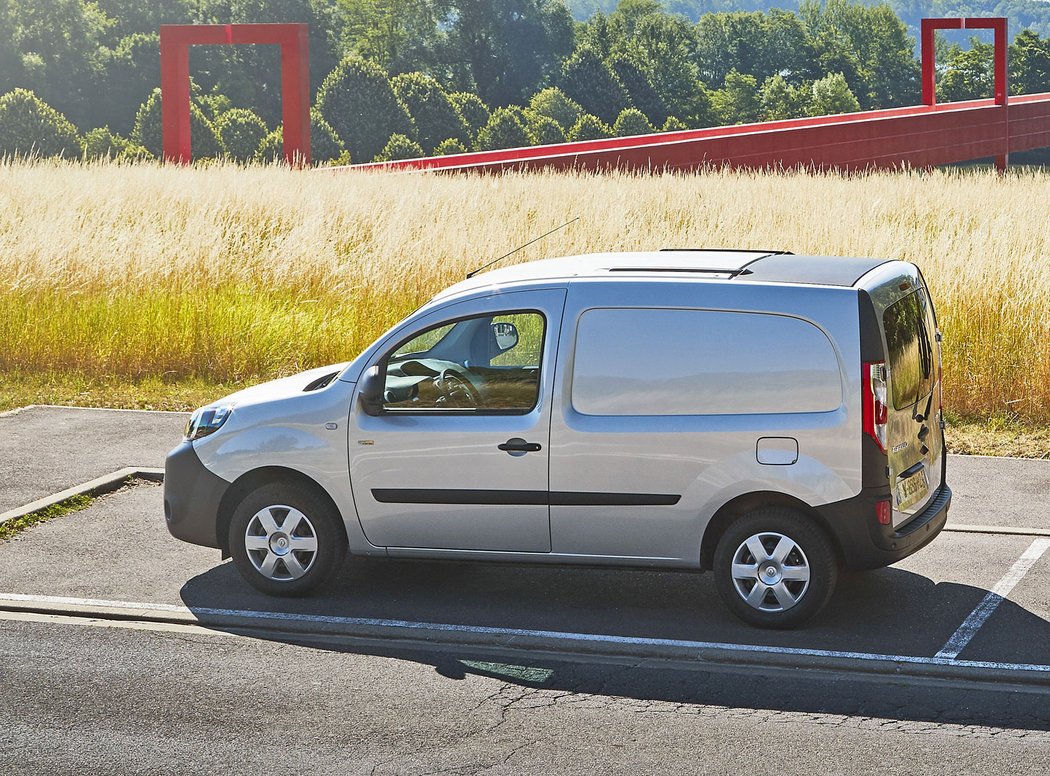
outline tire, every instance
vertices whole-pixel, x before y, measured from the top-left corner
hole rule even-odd
[[[779,629],[794,628],[811,618],[825,606],[833,593],[838,573],[837,557],[825,532],[811,520],[794,510],[774,507],[755,510],[734,521],[720,539],[715,552],[713,566],[718,592],[727,608],[742,620],[757,627]]]
[[[248,494],[236,508],[231,521],[228,538],[230,550],[234,564],[243,578],[258,590],[272,596],[296,596],[308,593],[327,579],[345,557],[347,545],[345,530],[337,513],[329,503],[312,489],[296,483],[278,482],[262,486]]]

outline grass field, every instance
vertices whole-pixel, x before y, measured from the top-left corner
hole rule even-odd
[[[1001,177],[990,171],[903,172],[858,176],[713,172],[694,175],[509,174],[501,177],[377,174],[234,167],[180,167],[0,163],[0,406],[11,403],[32,384],[148,386],[149,395],[197,397],[195,386],[231,386],[350,358],[390,325],[465,272],[573,217],[578,223],[513,256],[514,262],[588,251],[692,246],[774,248],[803,253],[898,257],[918,263],[932,286],[944,333],[946,403],[958,417],[1050,426],[1050,231],[1044,226],[1050,174],[1028,170]]]

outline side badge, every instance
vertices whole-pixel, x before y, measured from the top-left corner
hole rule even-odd
[[[375,445],[374,440],[370,439],[357,440],[359,445],[370,446]]]

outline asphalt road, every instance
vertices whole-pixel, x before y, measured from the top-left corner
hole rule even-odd
[[[236,633],[191,626],[5,613],[0,625],[0,773],[176,773],[293,770],[304,773],[698,773],[736,773],[746,770],[918,773],[1050,773],[1050,689],[752,666],[746,669],[657,660],[573,656],[553,644],[545,652],[412,644],[258,631]],[[946,532],[927,548],[890,569],[845,576],[830,606],[804,630],[784,633],[750,630],[724,612],[708,575],[352,559],[319,595],[298,601],[265,598],[247,586],[217,552],[176,542],[163,527],[160,486],[141,483],[98,499],[90,508],[38,526],[0,546],[0,592],[403,620],[922,656],[934,655],[1032,543],[1033,536]],[[0,419],[0,510],[125,466],[160,466],[184,419],[177,415],[36,409]],[[955,494],[951,523],[1050,528],[1050,462],[951,457],[948,467]],[[1050,551],[1028,570],[959,656],[964,660],[1050,664]]]

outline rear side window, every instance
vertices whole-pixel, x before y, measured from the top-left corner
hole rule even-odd
[[[579,322],[572,379],[572,403],[575,410],[585,415],[694,415],[825,412],[837,409],[842,403],[842,385],[837,357],[827,336],[814,325],[795,318],[765,314],[689,310],[603,309],[584,312]]]
[[[908,408],[927,396],[933,388],[934,352],[926,323],[930,318],[925,290],[919,289],[886,309],[883,316],[883,324],[887,345],[888,367],[891,397],[894,408],[898,410]]]

